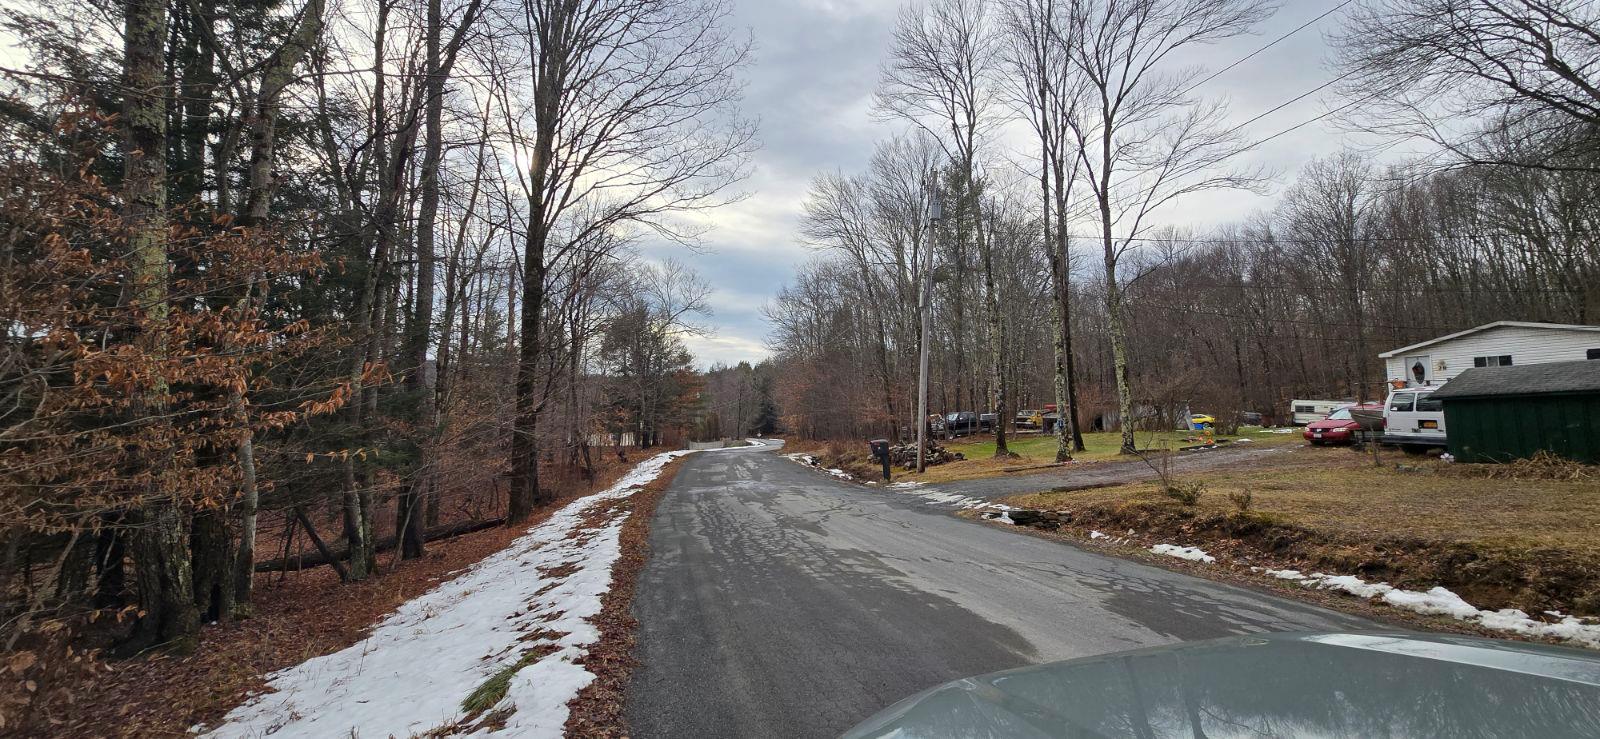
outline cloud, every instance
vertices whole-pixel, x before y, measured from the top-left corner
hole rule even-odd
[[[763,342],[726,333],[703,336],[686,336],[683,341],[695,358],[697,366],[704,369],[716,364],[734,365],[742,361],[756,363],[770,355],[770,351]]]
[[[872,119],[871,100],[901,1],[897,0],[737,0],[732,23],[748,28],[756,45],[754,62],[747,72],[746,112],[760,120],[762,148],[753,158],[751,176],[744,184],[750,198],[694,218],[705,230],[703,250],[692,252],[664,242],[643,245],[649,258],[672,256],[691,266],[716,288],[711,300],[715,313],[707,322],[716,334],[689,342],[700,364],[765,358],[768,327],[760,310],[814,253],[796,234],[808,185],[818,173],[836,170],[852,173],[863,169],[876,142],[891,135],[898,127]],[[1232,123],[1236,125],[1314,88],[1334,75],[1327,68],[1322,33],[1335,27],[1342,15],[1337,13],[1201,85],[1193,94],[1230,100]],[[1190,50],[1175,63],[1218,71],[1324,11],[1327,6],[1308,0],[1290,0],[1252,35]],[[1265,144],[1239,159],[1239,165],[1262,165],[1282,173],[1282,184],[1312,157],[1335,152],[1350,140],[1320,120]],[[1182,201],[1158,214],[1159,223],[1200,228],[1241,220],[1275,203],[1277,194],[1213,193]],[[1245,129],[1249,141],[1262,138],[1318,116],[1331,106],[1318,94],[1280,109]],[[1012,160],[1025,161],[1032,153],[1026,133],[999,141]]]

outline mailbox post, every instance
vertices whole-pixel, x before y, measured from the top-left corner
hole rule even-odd
[[[884,481],[891,480],[890,455],[889,451],[890,443],[887,439],[876,439],[869,442],[872,454],[881,464]]]

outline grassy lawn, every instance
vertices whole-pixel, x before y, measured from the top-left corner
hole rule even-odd
[[[1029,434],[1008,438],[1008,448],[1021,458],[1006,460],[994,460],[995,443],[992,436],[968,437],[952,441],[938,441],[942,446],[965,455],[967,460],[931,467],[924,475],[896,472],[896,479],[938,482],[986,477],[1005,473],[1008,469],[1049,464],[1054,462],[1056,443],[1053,435]],[[1120,452],[1121,438],[1119,432],[1084,433],[1085,451],[1073,456],[1077,462],[1094,462],[1122,459]],[[1175,449],[1197,443],[1198,432],[1173,430],[1157,432],[1136,432],[1136,443],[1142,449]],[[1233,437],[1217,435],[1218,440],[1238,438],[1249,439],[1252,445],[1293,446],[1305,443],[1299,433],[1274,433],[1254,427],[1241,427],[1240,433]]]
[[[1202,482],[1207,490],[1196,505],[1197,513],[1226,513],[1238,510],[1228,494],[1248,491],[1252,498],[1251,511],[1285,523],[1360,537],[1407,537],[1469,543],[1507,549],[1554,548],[1600,555],[1600,476],[1585,480],[1552,480],[1529,476],[1506,479],[1479,476],[1488,472],[1504,473],[1485,465],[1455,465],[1385,451],[1383,467],[1374,467],[1370,457],[1346,449],[1306,447],[1274,459],[1271,466],[1180,474],[1180,482]],[[1175,507],[1180,505],[1162,495],[1156,483],[1143,483],[1065,493],[1042,493],[1014,497],[1006,502],[1026,508],[1061,509],[1108,503]]]

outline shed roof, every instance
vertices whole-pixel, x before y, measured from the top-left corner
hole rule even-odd
[[[1518,366],[1473,368],[1465,371],[1431,394],[1432,399],[1443,399],[1571,393],[1600,393],[1600,360],[1579,360]]]
[[[1385,359],[1426,347],[1495,328],[1504,327],[1515,327],[1542,330],[1559,330],[1600,332],[1600,326],[1577,325],[1516,321],[1497,321],[1382,353],[1377,356]]]

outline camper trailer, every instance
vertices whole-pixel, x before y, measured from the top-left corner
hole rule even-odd
[[[1296,399],[1290,401],[1292,423],[1297,426],[1304,426],[1323,419],[1340,407],[1353,404],[1354,400],[1320,400]]]

